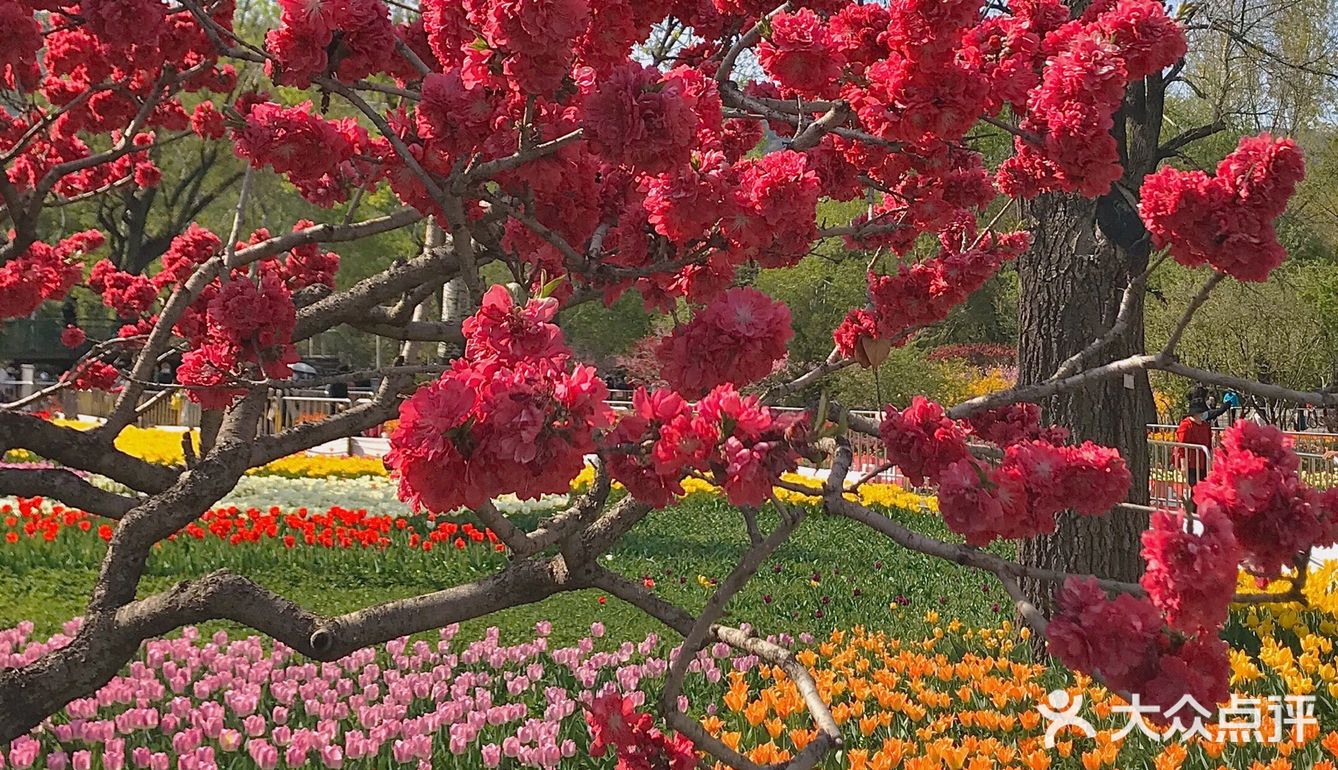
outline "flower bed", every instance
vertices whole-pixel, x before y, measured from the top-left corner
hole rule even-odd
[[[506,551],[494,533],[468,522],[458,523],[444,517],[398,517],[369,514],[365,509],[352,509],[336,506],[323,511],[311,511],[304,507],[287,510],[274,505],[266,509],[227,506],[209,510],[196,522],[168,537],[168,541],[184,540],[207,541],[235,545],[277,542],[290,549],[301,546],[332,548],[369,548],[384,549],[400,547],[430,551],[437,545],[453,545],[458,551],[479,543],[498,552]],[[93,538],[108,541],[114,529],[99,517],[58,505],[48,505],[43,499],[21,499],[0,504],[0,530],[6,545],[17,545],[26,540],[46,543]]]
[[[275,506],[284,509],[304,507],[318,508],[334,505],[350,509],[364,509],[373,514],[407,517],[415,515],[410,506],[398,499],[398,484],[384,476],[361,476],[349,478],[317,478],[250,475],[242,477],[234,488],[220,502],[219,506],[255,507],[263,510]],[[503,495],[493,502],[500,510],[509,514],[528,514],[563,507],[568,503],[568,496],[549,496],[536,500],[520,500],[513,495]]]
[[[448,627],[433,639],[399,639],[376,649],[364,649],[334,663],[312,664],[285,647],[251,637],[232,639],[220,631],[208,637],[189,627],[180,638],[147,643],[138,661],[94,696],[77,700],[31,735],[17,740],[0,757],[0,767],[99,768],[199,769],[233,767],[419,768],[535,767],[586,766],[589,742],[583,708],[597,693],[614,688],[630,692],[639,705],[669,668],[653,635],[636,644],[608,642],[599,624],[572,647],[549,645],[550,623],[541,623],[532,639],[511,647],[500,644],[495,632],[468,644],[455,641],[456,627]],[[76,625],[42,643],[31,640],[29,624],[0,632],[0,668],[21,665],[67,642]],[[756,658],[718,658],[705,650],[693,665],[692,692],[710,692],[727,670],[745,670],[756,665]]]
[[[1299,693],[1318,694],[1318,725],[1304,729],[1304,741],[1291,740],[1292,726],[1284,726],[1282,741],[1230,743],[1216,733],[1217,719],[1203,719],[1209,737],[1173,735],[1155,742],[1136,729],[1127,737],[1115,735],[1129,723],[1129,716],[1116,710],[1126,702],[1082,676],[1073,677],[1031,662],[1019,642],[1030,637],[1026,628],[1016,632],[1008,622],[994,629],[969,629],[952,620],[930,639],[912,642],[862,628],[837,632],[797,655],[813,671],[819,691],[847,739],[845,766],[853,770],[994,770],[1014,767],[1029,770],[1120,768],[1250,770],[1334,770],[1333,758],[1338,756],[1338,738],[1332,672],[1316,666],[1303,676],[1292,676],[1287,656],[1269,652],[1287,644],[1264,636],[1264,652],[1256,659],[1242,653],[1233,660],[1233,689],[1252,698]],[[794,684],[776,671],[763,666],[732,675],[720,708],[702,720],[708,731],[763,765],[787,760],[815,737]],[[1072,730],[1059,733],[1053,749],[1043,745],[1047,724],[1035,707],[1055,687],[1084,698],[1080,715],[1094,723],[1096,737],[1087,738]],[[1261,730],[1268,739],[1276,726],[1271,712],[1264,710]],[[1333,659],[1331,645],[1312,645],[1311,657]],[[1184,710],[1185,724],[1192,722],[1195,713]]]
[[[644,708],[654,700],[667,670],[668,646],[652,634],[638,643],[609,640],[601,623],[569,647],[550,643],[551,623],[541,622],[531,639],[506,647],[493,630],[469,644],[458,640],[453,626],[430,638],[403,639],[326,664],[308,663],[280,644],[188,629],[178,639],[149,642],[134,665],[92,697],[78,700],[0,757],[0,768],[182,768],[310,766],[333,768],[613,767],[612,759],[593,760],[583,706],[603,692],[619,691]],[[1260,656],[1239,655],[1233,664],[1235,690],[1258,697],[1304,690],[1318,695],[1319,727],[1305,730],[1306,740],[1237,744],[1201,737],[1155,742],[1136,732],[1122,741],[1114,735],[1129,719],[1115,710],[1123,701],[1083,677],[1073,678],[1028,660],[1025,632],[1007,623],[983,630],[929,616],[940,627],[929,639],[905,640],[859,627],[816,641],[801,635],[798,657],[811,671],[846,739],[846,750],[824,766],[866,770],[1073,770],[1130,769],[1333,770],[1338,751],[1332,675],[1321,665],[1307,667],[1275,651],[1289,647],[1286,640],[1264,634]],[[691,666],[684,703],[709,732],[761,764],[783,761],[814,737],[797,689],[780,671],[717,645],[701,652]],[[1046,724],[1035,707],[1056,686],[1085,699],[1082,714],[1099,730],[1095,738],[1061,732],[1053,748],[1044,747]],[[28,624],[0,633],[0,667],[18,665],[67,640],[65,635],[34,643]],[[1333,648],[1311,640],[1303,657],[1332,662]],[[1273,725],[1267,715],[1261,728],[1268,735]]]

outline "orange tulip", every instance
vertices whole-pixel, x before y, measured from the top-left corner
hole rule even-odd
[[[886,763],[888,769],[897,767],[914,746],[911,742],[895,738],[889,738],[884,741],[875,759],[881,757]]]
[[[1160,754],[1154,758],[1154,764],[1155,770],[1179,770],[1187,756],[1187,749],[1178,744],[1171,744],[1166,746]]]
[[[774,739],[778,738],[784,731],[784,724],[780,719],[774,718],[766,720],[763,724],[770,737]]]
[[[794,729],[789,732],[790,741],[797,751],[802,751],[816,736],[816,730],[808,729]]]
[[[701,720],[702,727],[711,735],[717,735],[723,727],[725,722],[716,715],[710,715]]]
[[[885,752],[880,750],[873,755],[870,760],[869,770],[894,770],[897,764],[900,760],[900,756],[894,760],[890,755]]]
[[[1329,732],[1320,742],[1321,746],[1331,755],[1338,759],[1338,732]]]
[[[962,770],[965,764],[968,753],[968,749],[964,746],[953,746],[955,747],[945,748],[942,753],[942,759],[951,770]]]
[[[862,716],[858,723],[861,734],[866,737],[870,735],[878,728],[880,721],[877,715]]]
[[[744,710],[744,716],[751,726],[756,727],[767,717],[768,711],[766,704],[761,701],[754,701],[747,706]]]
[[[1034,751],[1027,754],[1022,758],[1027,770],[1049,770],[1052,762],[1050,754],[1044,751]]]
[[[747,756],[755,762],[766,765],[775,764],[787,761],[791,756],[790,751],[778,748],[772,741],[754,748]]]
[[[866,770],[869,762],[869,753],[867,749],[851,749],[847,755],[849,763],[849,770]]]

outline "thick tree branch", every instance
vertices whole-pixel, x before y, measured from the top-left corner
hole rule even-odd
[[[35,416],[13,412],[0,412],[0,450],[27,449],[40,456],[71,468],[99,474],[140,492],[151,494],[164,491],[175,484],[181,472],[180,468],[149,463],[120,451],[90,432],[59,426]]]
[[[75,508],[111,519],[118,519],[141,501],[100,489],[73,472],[65,469],[47,468],[0,468],[0,494],[29,498],[40,497],[52,498]]]

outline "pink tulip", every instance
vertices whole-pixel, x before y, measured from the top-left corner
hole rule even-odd
[[[331,770],[338,770],[343,766],[344,758],[343,750],[338,745],[328,745],[320,748],[320,758],[325,767]]]
[[[252,760],[263,770],[274,770],[278,764],[279,756],[278,749],[263,740],[253,740],[247,742],[247,751]]]
[[[155,752],[150,756],[149,767],[150,770],[169,770],[170,764],[170,758],[168,754],[161,752]]]
[[[152,752],[146,747],[140,746],[133,749],[131,755],[132,762],[136,768],[146,768],[149,764]]]
[[[67,754],[62,751],[53,751],[48,754],[46,758],[46,766],[47,770],[66,770],[69,764],[69,759]]]
[[[36,761],[40,748],[40,743],[27,735],[12,742],[9,756],[10,762],[16,770],[28,770]]]
[[[224,729],[220,734],[218,738],[219,748],[224,751],[231,752],[238,750],[242,743],[242,735],[239,731],[231,729]]]
[[[243,728],[247,736],[252,737],[258,737],[266,733],[267,725],[264,717],[260,715],[252,715],[243,720]]]
[[[481,748],[482,760],[485,767],[491,768],[495,768],[500,765],[502,756],[502,750],[498,745],[491,743],[485,745]]]

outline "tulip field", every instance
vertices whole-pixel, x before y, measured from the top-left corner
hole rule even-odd
[[[594,757],[584,711],[600,694],[616,689],[640,707],[656,702],[675,643],[655,622],[595,590],[504,611],[490,619],[359,651],[335,663],[316,663],[226,622],[211,624],[146,644],[138,660],[94,697],[76,701],[39,731],[0,750],[2,768],[197,770],[212,768],[614,768],[613,757]],[[1308,610],[1260,607],[1237,613],[1230,630],[1252,653],[1233,658],[1233,688],[1258,695],[1314,694],[1322,729],[1309,729],[1302,741],[1239,745],[1211,738],[1158,742],[1136,735],[1117,741],[1119,698],[1088,680],[1036,662],[1001,589],[975,573],[867,540],[848,522],[812,520],[770,560],[730,608],[730,616],[797,650],[846,733],[847,746],[823,766],[856,770],[1175,770],[1333,770],[1338,753],[1338,658],[1331,639],[1338,628],[1338,567],[1328,566],[1310,576]],[[217,507],[155,549],[143,590],[157,590],[209,570],[231,567],[323,613],[465,582],[497,569],[507,559],[504,545],[469,515],[420,515],[398,500],[394,481],[369,459],[302,457],[283,460],[246,477]],[[111,531],[95,517],[42,499],[0,500],[0,666],[20,665],[67,639]],[[708,731],[762,764],[784,761],[814,738],[795,686],[778,670],[719,645],[703,650],[692,665],[683,697]],[[684,606],[699,607],[748,538],[740,514],[703,482],[677,505],[656,512],[606,562]],[[1059,685],[1084,696],[1099,732],[1095,740],[1069,734],[1047,749],[1036,702]],[[865,502],[918,529],[947,538],[932,498],[872,483],[859,491]],[[533,501],[499,498],[497,508],[524,525],[568,500],[556,496]],[[131,440],[169,460],[172,444],[143,431]]]

